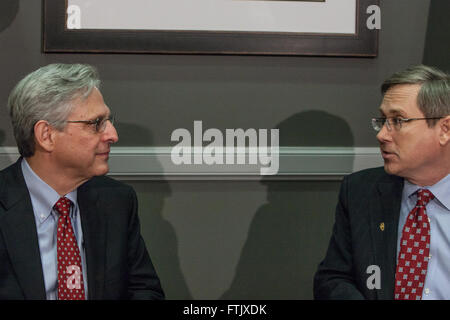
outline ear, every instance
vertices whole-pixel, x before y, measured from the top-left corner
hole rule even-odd
[[[446,116],[448,117],[444,117],[439,123],[440,130],[439,135],[439,141],[441,146],[445,146],[450,143],[450,116]]]
[[[53,151],[55,145],[56,131],[47,121],[43,120],[39,120],[34,127],[34,134],[36,146],[37,147],[49,152]]]

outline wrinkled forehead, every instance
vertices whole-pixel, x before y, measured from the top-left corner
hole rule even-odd
[[[417,103],[417,97],[421,87],[420,85],[396,85],[388,90],[385,94],[383,98],[382,102],[380,106],[380,110],[382,113],[387,115],[392,114],[408,114],[420,112],[421,113]]]

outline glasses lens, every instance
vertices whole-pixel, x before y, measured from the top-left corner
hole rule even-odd
[[[97,132],[104,132],[106,128],[107,122],[109,120],[113,126],[114,124],[114,115],[110,115],[109,117],[101,119],[100,118],[97,122],[96,128]]]
[[[391,124],[393,125],[396,130],[400,130],[402,126],[402,120],[398,118],[392,118],[391,120]]]
[[[385,122],[385,119],[379,118],[376,118],[372,119],[372,125],[374,130],[376,131],[380,131],[383,126]]]

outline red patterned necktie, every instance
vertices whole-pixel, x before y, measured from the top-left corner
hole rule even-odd
[[[415,206],[408,216],[404,226],[401,240],[395,280],[395,300],[420,300],[424,286],[429,258],[430,244],[430,227],[428,218],[425,207],[430,200],[434,199],[434,195],[429,191],[425,189],[420,189],[417,193],[417,202]]]
[[[83,278],[80,253],[69,216],[71,203],[69,199],[63,197],[58,200],[54,207],[59,214],[57,234],[57,253],[58,275],[58,300],[85,300],[85,296]]]

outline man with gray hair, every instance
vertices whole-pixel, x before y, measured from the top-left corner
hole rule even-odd
[[[120,299],[164,299],[164,293],[140,233],[136,194],[131,187],[107,177],[110,146],[119,140],[113,124],[114,119],[99,90],[100,81],[97,72],[92,66],[79,64],[52,64],[34,71],[19,82],[10,94],[8,105],[15,137],[21,156],[16,163],[0,172],[0,299],[47,299],[51,300]]]
[[[369,169],[349,175],[342,182],[332,235],[325,258],[319,266],[314,279],[314,298],[319,299],[384,299],[409,300],[450,299],[450,79],[449,74],[433,68],[421,65],[393,74],[381,87],[383,98],[380,108],[381,117],[372,119],[373,128],[378,132],[377,137],[384,162],[384,168]]]

